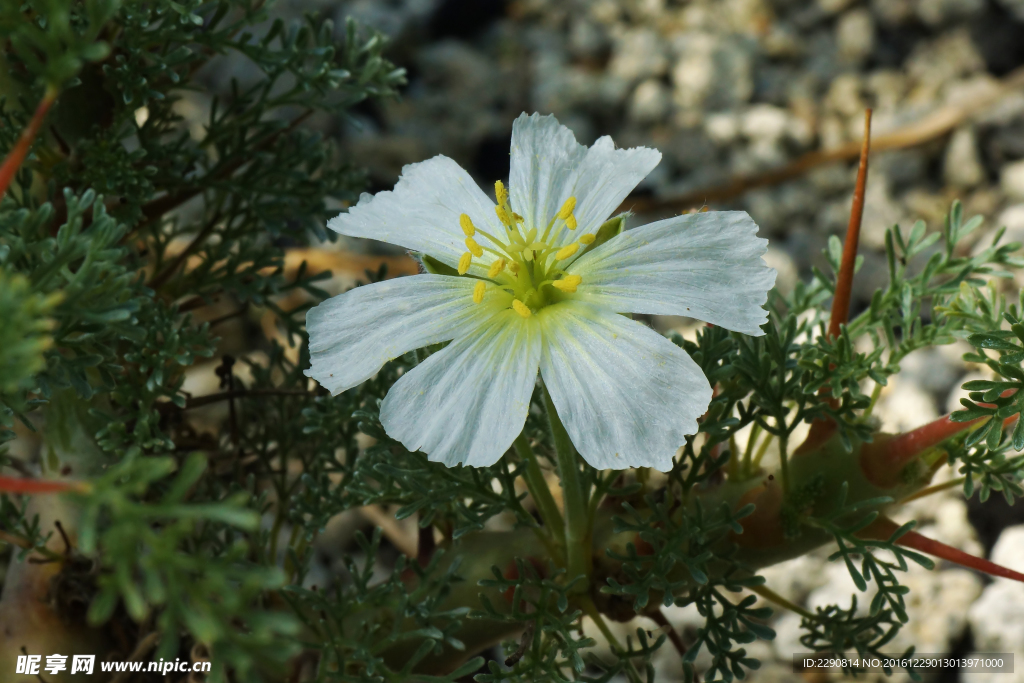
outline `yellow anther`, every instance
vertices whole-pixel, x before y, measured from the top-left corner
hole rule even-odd
[[[475,227],[470,218],[467,214],[463,213],[460,217],[460,225],[466,237],[473,237],[476,231]]]
[[[570,214],[565,220],[567,227],[571,230],[575,230],[578,226],[576,218],[573,214]]]
[[[472,258],[472,254],[466,251],[460,258],[458,265],[458,274],[463,275],[468,271],[471,264]]]
[[[512,216],[514,220],[518,223],[522,223],[524,222],[524,218],[520,215],[517,213],[513,212]]]
[[[471,252],[473,256],[478,257],[482,256],[483,252],[482,248],[478,244],[473,237],[467,237],[465,241],[466,246],[470,253]]]
[[[509,264],[509,269],[513,275],[518,275],[520,268],[519,263],[515,261],[511,261]]]
[[[571,195],[563,204],[557,216],[563,220],[567,220],[572,214],[576,205],[576,198]]]
[[[517,313],[524,318],[528,318],[532,315],[532,311],[521,301],[517,299],[513,299],[512,306],[513,310]]]
[[[508,192],[504,185],[503,185],[502,181],[499,180],[494,183],[496,199],[499,206],[503,205],[507,202],[508,198]]]
[[[590,245],[596,240],[596,236],[593,234],[584,234],[579,238],[579,242],[585,245]]]
[[[495,211],[498,218],[503,224],[510,227],[515,226],[511,218],[510,218],[503,205],[500,204],[495,206]]]
[[[575,293],[577,288],[582,281],[582,277],[578,275],[570,275],[555,281],[551,285],[564,292],[569,293]]]
[[[506,265],[506,260],[503,258],[499,258],[492,264],[488,272],[488,277],[493,278],[503,271]]]
[[[556,260],[561,260],[566,259],[574,255],[579,249],[579,242],[574,242],[560,249],[555,255]]]
[[[481,303],[484,297],[486,286],[483,281],[478,281],[474,287],[473,296],[473,301],[477,304]]]

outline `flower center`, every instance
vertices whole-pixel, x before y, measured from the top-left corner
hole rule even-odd
[[[581,276],[569,274],[565,271],[578,256],[581,246],[591,245],[596,239],[594,234],[583,234],[578,240],[561,247],[554,245],[550,239],[553,228],[559,220],[571,231],[578,227],[574,213],[576,197],[568,198],[540,236],[536,227],[526,230],[522,216],[513,212],[509,203],[509,194],[501,181],[496,181],[495,186],[497,202],[495,212],[505,231],[504,239],[478,229],[467,214],[460,214],[460,225],[466,237],[465,242],[468,251],[459,260],[458,271],[461,276],[467,273],[474,258],[482,257],[485,251],[496,256],[486,276],[477,283],[472,294],[474,302],[481,303],[489,289],[496,288],[509,292],[513,297],[510,307],[525,319],[538,309],[558,300],[562,294],[574,293],[582,280]],[[486,242],[486,246],[479,244],[476,239],[478,235]]]

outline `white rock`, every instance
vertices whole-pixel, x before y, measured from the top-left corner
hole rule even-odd
[[[968,609],[968,617],[972,630],[976,650],[980,652],[1013,652],[1019,654],[1024,651],[1024,585],[1007,580],[997,580],[983,590],[981,597]],[[1021,670],[1021,664],[1015,661],[1015,670]]]
[[[971,624],[976,652],[980,653],[1011,652],[1018,655],[1024,651],[1024,585],[1009,579],[996,578],[983,592],[980,598],[973,604],[968,612],[968,619]],[[1024,524],[1004,529],[992,550],[991,559],[995,562],[1017,571],[1024,571]],[[1011,675],[991,675],[991,681],[1024,681],[1024,667],[1019,661],[1014,663],[1015,674]],[[986,676],[972,675],[963,677],[965,681],[978,681],[989,680]]]
[[[957,188],[970,188],[980,184],[985,180],[985,171],[978,153],[976,137],[972,126],[962,126],[955,131],[947,147],[944,159],[943,172],[945,183]]]
[[[827,579],[826,570],[829,564],[827,556],[819,553],[811,553],[778,564],[763,568],[758,573],[765,578],[768,587],[786,599],[799,604],[803,602],[811,592],[821,587]],[[769,603],[764,603],[776,611],[780,609]]]
[[[990,559],[994,562],[1020,572],[1024,572],[1024,525],[1017,525],[1003,530],[992,550]],[[1007,579],[995,579],[1017,587],[1021,590],[1021,596],[1024,597],[1024,585]]]
[[[911,645],[915,645],[919,653],[947,653],[950,646],[963,632],[967,624],[967,614],[971,604],[981,593],[981,580],[970,570],[955,568],[938,571],[925,569],[913,563],[907,573],[897,573],[901,583],[911,590],[905,599],[909,622],[885,651],[901,652]]]
[[[1001,188],[1006,195],[1012,199],[1017,201],[1024,200],[1024,160],[1020,160],[1006,165],[1002,168],[1000,179]]]
[[[873,12],[883,24],[891,26],[901,24],[914,14],[914,7],[913,0],[872,0],[871,7]]]
[[[670,106],[670,94],[668,88],[658,79],[648,79],[639,84],[630,99],[629,116],[632,120],[638,123],[651,123],[663,120],[668,113]]]
[[[787,132],[789,120],[788,114],[784,109],[766,104],[756,104],[748,109],[742,116],[741,123],[741,129],[744,135],[750,139],[774,141],[778,140]]]
[[[664,40],[657,32],[650,28],[642,27],[627,31],[616,42],[612,58],[608,66],[609,73],[630,82],[645,78],[660,76],[666,72],[669,63]]]
[[[945,395],[958,377],[963,372],[962,363],[954,357],[944,354],[937,348],[932,347],[912,352],[900,362],[901,378],[910,380],[922,388],[928,391]]]
[[[675,91],[675,100],[680,107],[687,109],[702,107],[712,110],[720,110],[748,101],[753,91],[753,83],[751,43],[741,37],[726,37],[700,32],[685,32],[677,35],[673,41],[673,49],[677,57],[671,73]]]
[[[1005,227],[1006,229],[1002,242],[1004,243],[1017,241],[1024,242],[1024,203],[1012,205],[1003,210],[998,217],[995,223],[995,228]]]
[[[875,413],[881,419],[883,431],[895,433],[911,430],[938,418],[935,402],[931,395],[911,381],[903,380],[900,376],[889,377],[889,384],[883,391]]]
[[[966,18],[984,8],[984,0],[918,0],[917,15],[923,22],[931,26],[936,26],[952,20]]]
[[[609,42],[608,37],[602,26],[598,23],[585,16],[573,16],[568,38],[568,47],[576,55],[584,58],[597,59],[608,47]]]
[[[725,111],[727,112],[711,113],[705,118],[704,125],[704,129],[709,138],[715,143],[722,146],[730,144],[738,137],[740,129],[740,124],[739,117],[733,112]]]
[[[874,47],[875,32],[874,21],[870,11],[864,8],[859,8],[844,13],[837,22],[836,29],[836,40],[839,56],[846,62],[859,63],[868,58]]]
[[[852,0],[817,0],[817,6],[824,12],[828,14],[837,14],[852,4]]]

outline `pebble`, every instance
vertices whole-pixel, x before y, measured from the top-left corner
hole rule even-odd
[[[947,147],[943,163],[943,177],[946,183],[956,188],[965,189],[974,187],[982,183],[986,178],[986,173],[979,155],[976,137],[973,127],[969,126],[962,126],[954,132]]]
[[[980,653],[991,653],[1000,652],[1020,654],[1024,649],[1024,585],[1009,579],[997,578],[985,588],[980,597],[970,608],[967,615],[973,633],[975,650]],[[993,548],[991,558],[996,563],[1018,571],[1024,571],[1024,525],[1006,528]],[[1019,662],[1014,662],[1014,676],[992,675],[992,681],[1024,681],[1024,669]],[[988,679],[973,675],[964,681],[979,681]]]
[[[1019,201],[1024,200],[1024,160],[1019,160],[1008,164],[1003,167],[1000,176],[1000,185],[1003,192],[1012,200]]]
[[[917,6],[917,15],[926,25],[937,26],[948,22],[965,19],[982,10],[985,4],[984,0],[919,0]]]
[[[671,43],[677,58],[671,72],[677,105],[684,109],[704,108],[711,111],[734,107],[747,101],[753,92],[752,45],[747,41],[735,36],[721,36],[700,32],[688,32],[677,35]]]
[[[663,120],[669,112],[671,106],[670,93],[669,89],[659,79],[648,79],[638,85],[631,98],[629,108],[629,118],[640,124],[653,123]]]
[[[609,73],[630,82],[645,78],[661,76],[665,74],[669,63],[666,47],[660,35],[652,29],[640,28],[625,32],[616,43],[613,56],[608,66]]]
[[[873,16],[867,8],[857,8],[844,13],[837,22],[836,29],[836,40],[840,58],[847,62],[859,64],[870,56],[873,50],[875,29]]]

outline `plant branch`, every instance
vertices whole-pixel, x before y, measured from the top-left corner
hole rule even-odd
[[[53,86],[47,86],[44,95],[28,124],[22,132],[15,145],[8,154],[0,168],[0,201],[4,197],[16,173],[24,161],[45,119],[46,115],[58,96],[58,90]]]
[[[565,428],[560,419],[546,386],[543,391],[545,405],[556,451],[556,457],[563,490],[567,576],[569,582],[583,575],[584,581],[573,585],[573,592],[584,592],[588,589],[591,564],[591,531],[589,525],[588,507],[584,499],[575,452]]]

